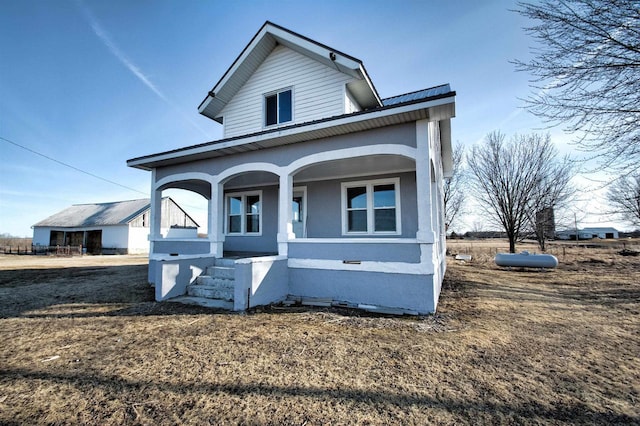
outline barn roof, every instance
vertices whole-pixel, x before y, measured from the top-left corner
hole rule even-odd
[[[146,210],[150,209],[150,199],[141,199],[107,203],[87,204],[81,204],[73,205],[35,224],[34,227],[44,226],[67,227],[81,227],[115,225],[122,225],[126,224],[138,216]]]

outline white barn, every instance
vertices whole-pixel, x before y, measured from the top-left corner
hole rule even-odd
[[[149,240],[151,199],[139,199],[117,202],[73,205],[33,225],[33,244],[37,246],[82,246],[89,254],[138,254],[149,253]],[[197,223],[176,203],[170,197],[162,198],[163,214],[161,227],[163,235],[167,238],[197,238]]]
[[[619,232],[617,229],[610,227],[592,227],[590,228],[585,228],[577,230],[578,235],[578,239],[583,240],[596,238],[605,239],[619,239]],[[566,230],[564,231],[560,231],[556,233],[556,237],[561,240],[576,240],[576,230]]]

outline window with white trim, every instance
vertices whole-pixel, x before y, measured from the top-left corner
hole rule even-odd
[[[342,223],[343,235],[352,234],[387,234],[396,235],[401,234],[400,211],[400,201],[399,178],[342,183]]]
[[[262,227],[262,209],[261,205],[262,191],[254,191],[252,192],[227,194],[225,198],[226,220],[225,233],[231,235],[260,235]]]
[[[264,95],[264,113],[265,119],[264,123],[265,127],[271,126],[292,121],[293,119],[293,92],[291,88],[282,90]]]

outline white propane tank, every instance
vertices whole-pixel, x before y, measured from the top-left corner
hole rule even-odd
[[[495,259],[494,258],[496,265],[507,267],[521,267],[544,268],[554,268],[558,266],[558,261],[555,256],[548,254],[531,254],[526,251],[519,253],[500,253],[496,254]]]

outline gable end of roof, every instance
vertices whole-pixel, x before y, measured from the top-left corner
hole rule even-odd
[[[207,94],[198,107],[200,114],[204,115],[221,123],[222,121],[218,114],[235,95],[278,44],[282,45],[304,55],[351,76],[356,79],[353,85],[353,92],[360,104],[365,108],[382,106],[382,102],[361,60],[325,45],[273,23],[267,20],[212,89]]]

